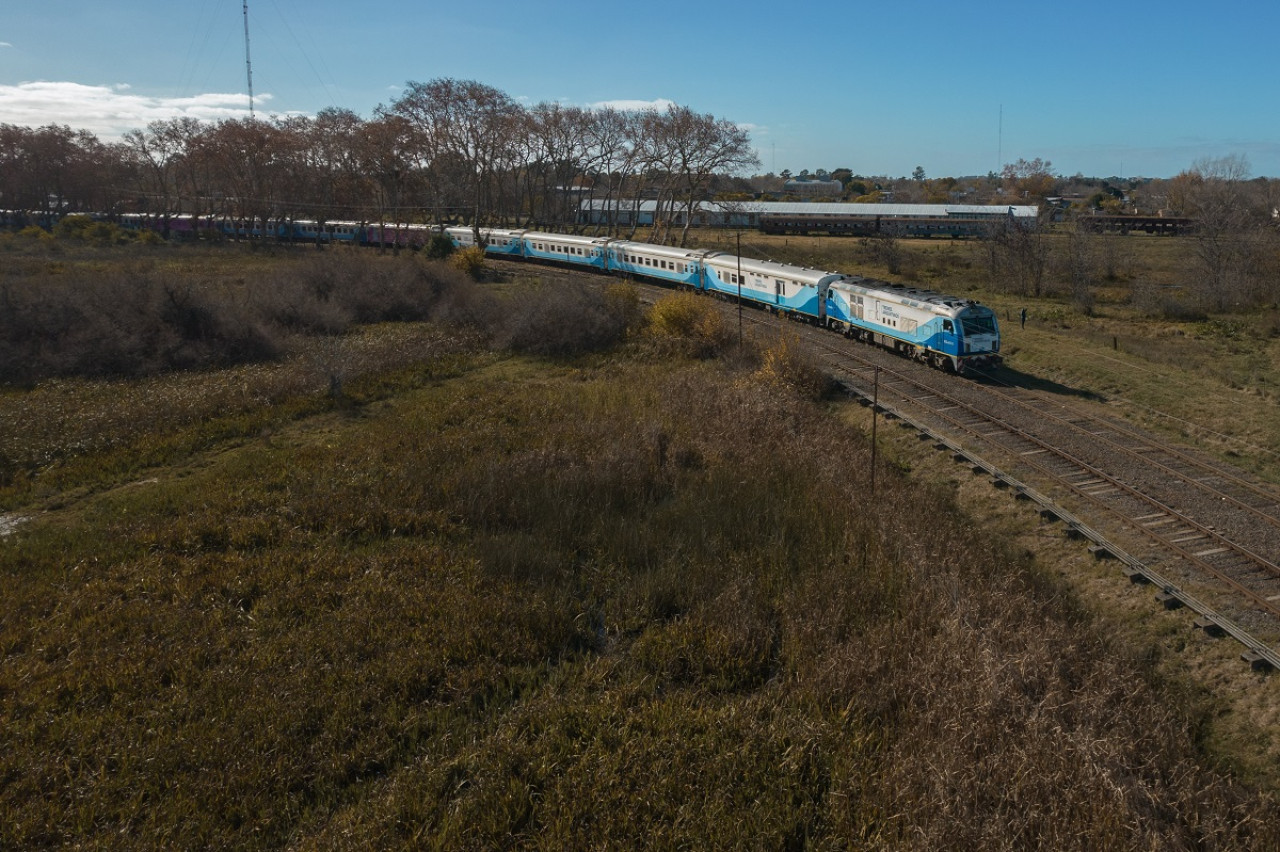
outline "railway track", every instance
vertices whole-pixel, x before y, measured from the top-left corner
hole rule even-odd
[[[1208,517],[1178,504],[1176,491],[1202,491],[1202,500],[1188,500],[1184,492],[1182,504],[1216,508],[1215,503],[1229,504],[1222,491],[1196,477],[1146,458],[1145,448],[1166,453],[1169,449],[1148,439],[1137,447],[1104,446],[1101,452],[1082,452],[1081,436],[1107,443],[1095,432],[1068,418],[1045,419],[1044,428],[1034,429],[1010,417],[1009,405],[999,413],[911,378],[904,372],[868,366],[857,356],[840,353],[831,358],[853,382],[862,381],[864,392],[870,385],[872,368],[887,376],[878,386],[911,409],[941,422],[953,432],[1002,454],[1015,467],[1029,468],[1054,488],[1113,516],[1116,520],[1226,585],[1262,612],[1280,619],[1280,567],[1269,553],[1264,553],[1236,530],[1232,535],[1219,529],[1220,511]],[[1262,536],[1280,532],[1275,517],[1256,510],[1255,534]],[[1107,451],[1132,460],[1120,473],[1108,463]],[[1005,401],[1025,414],[1037,408],[1006,396]],[[1144,562],[1164,561],[1159,553],[1148,553]],[[863,365],[853,369],[839,364],[852,359]],[[1229,505],[1253,509],[1231,497]]]

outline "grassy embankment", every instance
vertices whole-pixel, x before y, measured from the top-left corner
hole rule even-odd
[[[0,396],[9,423],[57,423],[36,434],[14,431],[6,509],[52,509],[0,541],[5,598],[0,622],[1,846],[575,848],[609,846],[952,848],[1274,848],[1280,830],[1272,801],[1217,773],[1201,746],[1213,706],[1157,671],[1154,646],[1125,647],[1019,548],[957,507],[952,486],[918,484],[887,466],[870,495],[866,434],[834,420],[809,371],[781,342],[765,353],[733,353],[711,315],[677,301],[620,345],[554,362],[493,347],[449,324],[367,325],[338,337],[295,340],[277,362],[139,379],[49,382]],[[571,324],[582,306],[567,302],[554,321]],[[505,340],[544,340],[533,328]]]

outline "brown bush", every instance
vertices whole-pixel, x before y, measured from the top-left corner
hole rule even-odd
[[[177,274],[144,263],[117,258],[105,265],[77,264],[65,270],[58,266],[7,276],[0,284],[0,383],[24,384],[55,376],[140,376],[171,370],[222,366],[274,358],[288,349],[290,335],[339,335],[356,323],[434,320],[472,324],[478,318],[471,282],[453,268],[409,256],[393,259],[369,254],[335,251],[274,262],[269,273],[257,271],[235,280]]]
[[[710,357],[731,343],[734,336],[714,304],[704,297],[689,293],[678,293],[659,300],[650,311],[648,321],[649,332],[654,338],[678,343],[691,354],[700,357]]]
[[[609,348],[623,339],[629,323],[625,306],[596,284],[566,282],[542,283],[525,288],[503,300],[497,308],[495,336],[499,344],[521,352],[553,356],[570,356]]]

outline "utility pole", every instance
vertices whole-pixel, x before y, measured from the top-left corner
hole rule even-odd
[[[250,52],[249,29],[248,6],[248,0],[243,0],[243,11],[247,80],[249,101],[250,119],[254,119],[254,103]]]
[[[878,402],[878,390],[880,366],[874,368],[874,375],[872,409],[873,419],[872,423],[871,452],[871,465],[870,488],[871,494],[874,499],[876,492],[877,446]]]
[[[739,348],[743,343],[742,292],[741,253],[741,230],[738,230],[736,235],[737,239],[736,253],[737,269],[737,292],[738,326]]]

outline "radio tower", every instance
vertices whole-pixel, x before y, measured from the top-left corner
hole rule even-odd
[[[244,35],[245,39],[246,69],[248,89],[250,115],[251,121],[254,117],[254,105],[252,75],[250,52],[249,33],[248,0],[243,0]]]

